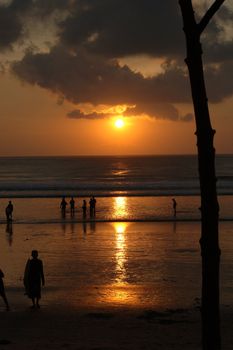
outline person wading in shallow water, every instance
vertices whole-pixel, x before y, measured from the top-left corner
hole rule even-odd
[[[5,292],[4,284],[3,282],[4,274],[0,268],[0,295],[2,298],[6,306],[6,310],[8,311],[10,310],[7,298]]]
[[[34,307],[40,308],[39,301],[41,297],[41,282],[44,287],[45,282],[43,270],[43,265],[42,260],[38,259],[38,251],[36,250],[32,250],[31,257],[32,255],[32,259],[28,259],[27,263],[26,264],[24,276],[24,284],[26,292],[25,294],[32,300],[32,308],[36,308]]]
[[[63,197],[61,202],[60,205],[62,216],[65,217],[66,213],[66,209],[67,203],[65,199],[65,197]]]
[[[75,210],[75,201],[73,197],[71,197],[69,204],[70,202],[70,212],[71,216],[74,216]]]

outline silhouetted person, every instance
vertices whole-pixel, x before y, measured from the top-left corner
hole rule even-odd
[[[75,211],[75,201],[73,197],[71,197],[70,202],[70,210],[71,216],[73,216]]]
[[[28,259],[28,260],[25,267],[24,280],[24,284],[27,296],[32,300],[32,308],[36,307],[40,308],[39,301],[41,297],[41,282],[44,287],[45,282],[43,270],[43,265],[42,261],[38,258],[38,251],[36,250],[32,250],[31,255],[32,259]]]
[[[92,201],[93,215],[97,214],[96,213],[96,200],[94,196],[92,196]]]
[[[66,209],[67,203],[65,199],[65,197],[63,197],[61,202],[60,205],[61,211],[63,218],[66,214]]]
[[[90,215],[91,217],[95,215],[96,201],[96,200],[93,195],[90,199],[89,203],[90,207]]]
[[[9,306],[7,298],[5,293],[4,282],[3,283],[4,274],[0,268],[0,294],[6,306],[6,310],[9,311]]]
[[[86,213],[87,207],[86,200],[83,200],[82,210],[83,212],[83,218],[86,218]]]
[[[177,203],[175,199],[173,198],[172,197],[173,205],[173,213],[174,217],[176,217],[177,209],[176,211],[177,205]]]
[[[7,221],[11,221],[12,220],[13,206],[12,202],[10,200],[5,210]]]

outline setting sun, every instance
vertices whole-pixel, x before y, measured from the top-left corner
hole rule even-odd
[[[124,127],[125,124],[123,120],[121,119],[117,119],[115,122],[115,127],[120,128]]]

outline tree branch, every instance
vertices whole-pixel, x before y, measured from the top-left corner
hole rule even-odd
[[[201,34],[204,30],[214,15],[218,10],[222,4],[223,4],[225,0],[215,0],[215,1],[207,11],[206,13],[201,20],[198,25],[199,33]]]

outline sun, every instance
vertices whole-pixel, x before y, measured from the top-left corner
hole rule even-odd
[[[124,123],[123,119],[117,119],[114,124],[116,128],[120,128],[124,127],[125,123]]]

